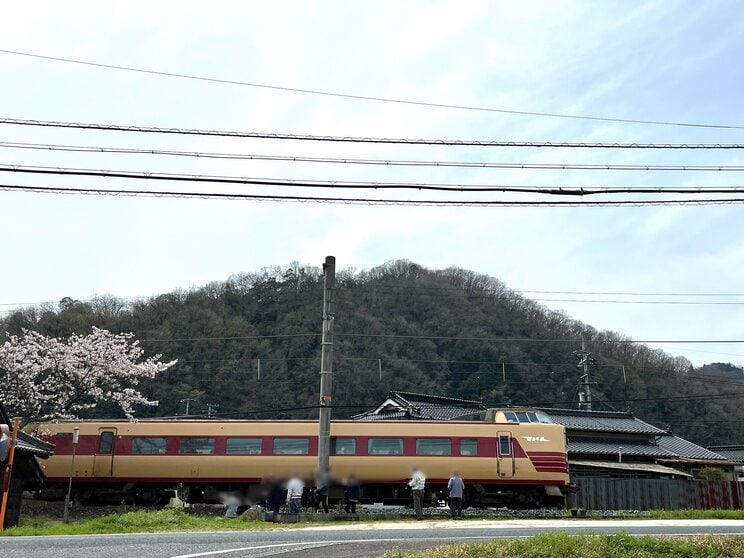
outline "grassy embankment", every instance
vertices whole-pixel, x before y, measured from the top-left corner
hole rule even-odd
[[[176,531],[256,530],[265,529],[275,529],[280,525],[264,522],[195,515],[178,510],[143,510],[112,514],[91,519],[74,520],[68,524],[64,524],[57,518],[36,517],[23,519],[18,527],[8,529],[0,534],[7,536],[95,534]],[[630,516],[622,517],[613,516],[612,519],[723,519],[744,520],[744,510],[687,510],[669,511],[655,510],[645,517]],[[304,522],[291,524],[282,524],[281,527],[299,527],[318,523]],[[473,520],[503,520],[514,519],[507,517],[485,517],[473,518]],[[361,522],[389,519],[382,517],[366,518],[362,515]],[[581,520],[604,519],[600,515]],[[446,520],[443,516],[430,519],[439,521]],[[409,517],[400,521],[410,521]]]
[[[442,547],[423,552],[403,552],[396,550],[386,553],[384,558],[629,558],[740,558],[744,556],[744,537],[731,537],[707,535],[698,537],[674,538],[635,537],[623,534],[593,536],[589,535],[573,536],[563,533],[541,534],[527,539],[512,539],[489,542]]]
[[[74,521],[64,525],[57,519],[38,517],[21,521],[20,525],[3,531],[0,535],[11,536],[101,534],[182,531],[255,530],[276,528],[275,524],[258,521],[248,521],[241,519],[230,519],[223,517],[215,517],[192,515],[179,510],[143,510],[103,516],[97,518]]]

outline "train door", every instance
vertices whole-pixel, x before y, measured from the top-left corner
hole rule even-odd
[[[511,478],[514,474],[514,460],[511,432],[498,432],[497,451],[497,467],[498,473],[501,478]]]
[[[116,428],[103,428],[99,430],[97,443],[93,463],[93,477],[111,477],[113,472],[114,442],[115,444]]]

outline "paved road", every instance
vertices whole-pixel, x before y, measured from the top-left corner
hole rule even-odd
[[[679,521],[637,521],[528,520],[498,521],[473,520],[458,522],[436,521],[330,526],[264,531],[65,536],[43,537],[14,537],[0,538],[0,555],[4,558],[162,558],[198,558],[205,557],[228,558],[255,558],[280,555],[284,558],[341,558],[378,557],[391,548],[424,549],[451,543],[503,538],[531,536],[542,532],[558,530],[573,533],[608,533],[623,531],[633,534],[672,535],[707,534],[744,535],[744,521],[719,520]]]

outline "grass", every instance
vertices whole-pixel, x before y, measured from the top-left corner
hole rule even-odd
[[[574,536],[563,533],[553,533],[540,535],[527,539],[513,539],[482,543],[458,545],[442,547],[423,552],[403,552],[396,549],[385,554],[384,558],[565,558],[740,558],[744,556],[744,537],[726,537],[706,535],[698,537],[677,538],[634,537],[623,533],[611,535],[592,536],[588,535]]]
[[[223,517],[208,517],[191,515],[180,510],[165,509],[163,510],[144,510],[108,515],[96,518],[76,521],[64,524],[57,520],[38,518],[22,520],[20,525],[0,532],[2,536],[68,535],[91,534],[134,533],[174,531],[189,531],[202,530],[207,531],[276,529],[275,524],[258,521],[247,521],[240,519],[230,519]]]

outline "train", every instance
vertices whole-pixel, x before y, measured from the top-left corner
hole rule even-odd
[[[149,504],[162,504],[175,494],[189,502],[217,501],[220,494],[238,491],[258,501],[268,478],[285,478],[297,474],[309,480],[314,477],[318,461],[318,421],[292,420],[235,420],[181,418],[129,420],[63,420],[30,425],[55,447],[53,456],[42,462],[47,479],[36,493],[41,499],[64,495],[72,478],[73,499],[86,504],[113,500]],[[362,483],[362,502],[402,503],[411,501],[407,486],[412,467],[417,466],[427,475],[426,498],[431,502],[446,495],[447,479],[457,470],[467,483],[463,501],[469,506],[504,506],[514,508],[561,507],[570,488],[565,429],[534,409],[490,409],[477,420],[451,421],[331,421],[330,475],[341,483],[352,474]],[[72,444],[77,429],[77,444]]]

